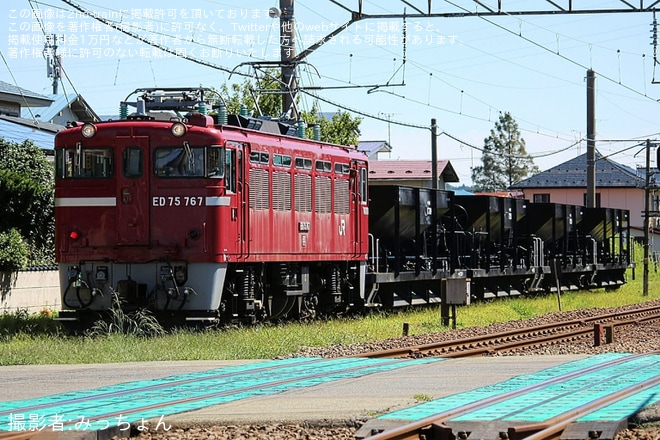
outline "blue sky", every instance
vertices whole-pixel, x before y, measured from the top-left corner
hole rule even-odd
[[[430,159],[430,121],[435,117],[440,130],[463,142],[442,135],[438,140],[439,159],[450,159],[462,182],[470,183],[470,166],[480,164],[480,148],[501,112],[510,112],[518,123],[528,151],[543,170],[586,152],[586,109],[586,71],[590,68],[596,72],[596,123],[598,151],[632,168],[645,162],[633,139],[659,138],[660,83],[660,68],[655,72],[651,38],[652,13],[440,18],[407,18],[407,45],[402,45],[403,19],[387,18],[361,20],[341,32],[335,40],[309,55],[299,77],[302,85],[331,88],[311,91],[324,100],[317,102],[323,112],[336,111],[340,106],[364,113],[361,140],[389,140],[393,147],[392,159]],[[267,16],[269,8],[280,5],[278,0],[233,2],[217,0],[191,0],[185,3],[168,0],[74,1],[81,6],[176,51],[221,67],[217,70],[166,54],[76,12],[60,0],[11,0],[0,7],[0,47],[3,57],[0,67],[0,80],[43,94],[51,93],[51,82],[46,75],[43,26],[48,34],[58,34],[65,75],[58,91],[81,93],[98,114],[117,114],[120,100],[139,87],[219,86],[226,82],[243,82],[242,76],[225,72],[250,73],[244,62],[278,60],[278,19]],[[350,19],[350,13],[329,0],[296,0],[297,48],[299,52]],[[416,13],[400,0],[363,1],[363,11],[368,14]],[[435,1],[433,12],[460,12],[462,7],[474,11],[474,1]],[[547,9],[551,6],[542,0],[502,1],[505,10]],[[625,7],[621,1],[583,1],[580,6],[596,8]],[[300,105],[307,110],[314,104],[314,97],[305,94]],[[340,0],[349,9],[357,9],[358,0]],[[428,7],[425,0],[408,0],[422,10]],[[39,9],[39,21],[29,10]]]

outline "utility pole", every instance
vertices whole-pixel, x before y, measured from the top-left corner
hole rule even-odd
[[[650,140],[646,140],[646,155],[645,178],[645,188],[644,195],[645,199],[644,204],[644,220],[643,225],[644,231],[643,252],[644,250],[643,263],[643,296],[648,296],[649,270],[649,241],[650,211],[649,207],[650,187],[650,148],[651,144]]]
[[[596,202],[595,185],[596,180],[595,175],[595,141],[596,133],[595,110],[595,72],[591,68],[587,72],[587,176],[586,207],[596,207]]]
[[[58,87],[61,76],[61,56],[57,54],[57,34],[53,34],[46,37],[46,41],[44,45],[43,55],[46,60],[47,66],[47,74],[48,78],[52,79],[52,90],[54,95],[58,95]]]
[[[438,138],[437,129],[437,122],[434,117],[431,121],[431,156],[432,178],[432,189],[438,189],[438,181],[437,158],[437,136]]]
[[[294,61],[296,57],[295,36],[294,0],[280,0],[280,38],[282,97],[282,111],[284,115],[291,110],[291,119],[298,120],[298,114],[295,103],[295,97],[297,93],[296,65]]]

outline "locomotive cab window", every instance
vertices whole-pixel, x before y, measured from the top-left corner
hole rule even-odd
[[[163,147],[155,149],[154,166],[154,173],[157,177],[172,178],[191,178],[200,177],[223,178],[225,170],[225,157],[222,147],[195,147],[191,146],[186,143],[181,147]]]
[[[84,148],[79,144],[74,147],[67,147],[56,151],[56,176],[60,179],[99,179],[112,177],[113,173],[113,161],[112,150],[108,148]]]
[[[226,191],[231,192],[236,192],[236,169],[235,162],[236,150],[227,149],[225,155],[225,181]]]
[[[237,182],[241,181],[241,177],[240,173],[242,162],[242,149],[246,147],[243,143],[232,141],[227,141],[225,145],[225,175],[224,173],[226,191],[236,193],[237,191]]]
[[[209,147],[208,152],[207,163],[208,177],[213,178],[225,178],[225,163],[226,159],[224,153],[224,149],[219,147]]]

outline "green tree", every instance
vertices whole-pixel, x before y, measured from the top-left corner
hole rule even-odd
[[[538,173],[539,169],[534,163],[532,157],[526,152],[524,139],[522,138],[516,122],[510,114],[507,112],[501,115],[490,132],[490,136],[484,140],[484,146],[482,154],[482,166],[472,167],[472,179],[475,190],[484,192],[504,190],[531,174]]]
[[[229,114],[239,114],[241,105],[245,105],[249,113],[258,116],[270,116],[277,119],[282,116],[282,95],[280,94],[281,84],[279,80],[279,71],[275,69],[267,69],[265,75],[258,80],[246,80],[240,84],[223,85],[218,92],[224,99]],[[321,131],[321,141],[344,145],[356,145],[359,137],[358,129],[363,118],[351,116],[348,112],[339,111],[333,114],[332,119],[323,118],[316,105],[309,111],[300,111],[300,117],[306,124],[306,137],[313,138],[313,125],[319,124]]]
[[[353,117],[347,112],[339,111],[332,114],[332,119],[328,119],[320,114],[315,105],[310,112],[302,112],[301,116],[307,125],[306,132],[306,137],[313,138],[313,126],[319,124],[321,136],[319,140],[342,145],[357,145],[359,138],[359,126],[362,120],[360,117]]]
[[[282,111],[282,102],[281,97],[278,93],[280,89],[280,83],[275,69],[268,69],[265,75],[258,80],[244,80],[241,84],[233,83],[229,85],[223,84],[219,91],[223,97],[229,114],[239,114],[241,105],[245,106],[250,114],[257,116],[270,116],[276,118],[280,118]]]
[[[49,265],[54,263],[54,175],[52,167],[42,150],[29,140],[22,143],[8,142],[0,137],[0,211],[4,213],[0,218],[0,232],[8,234],[14,229],[20,235],[29,248],[29,265]],[[17,243],[13,233],[7,243]],[[20,252],[9,252],[5,255],[20,255]]]

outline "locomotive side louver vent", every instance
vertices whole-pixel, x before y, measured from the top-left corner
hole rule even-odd
[[[331,180],[329,177],[321,176],[317,176],[315,182],[315,212],[320,213],[331,213],[331,207],[332,209],[331,200]]]
[[[250,171],[250,190],[249,201],[251,209],[262,210],[270,209],[270,189],[268,171],[266,170],[252,168]]]
[[[340,214],[349,214],[349,181],[345,179],[335,179],[334,184],[335,184],[334,191],[334,209],[335,213]]]
[[[295,177],[295,210],[298,212],[312,212],[312,205],[311,176],[298,174]]]
[[[290,173],[286,172],[275,171],[273,174],[273,210],[290,211],[291,209],[291,177]]]

